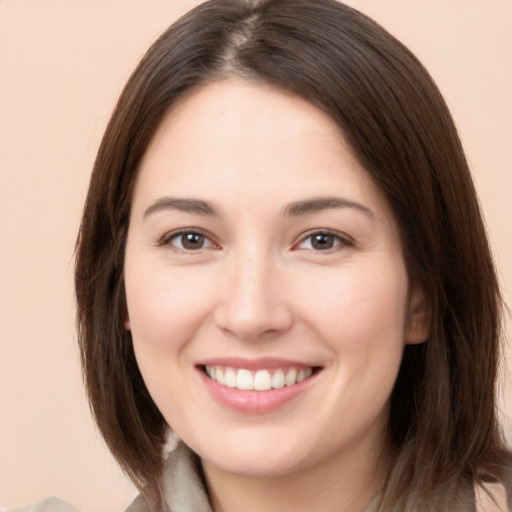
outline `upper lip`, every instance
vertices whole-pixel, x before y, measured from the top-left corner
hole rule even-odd
[[[196,366],[221,366],[242,369],[246,369],[255,371],[264,369],[285,368],[291,367],[298,368],[304,368],[317,367],[320,365],[311,364],[289,359],[268,357],[253,359],[234,357],[219,357],[215,358],[210,358],[200,361]]]

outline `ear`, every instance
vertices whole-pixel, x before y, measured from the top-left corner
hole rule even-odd
[[[127,318],[124,323],[124,327],[126,329],[124,330],[131,331],[131,326],[129,318]]]
[[[425,342],[428,338],[430,333],[428,306],[423,288],[418,283],[411,285],[409,297],[408,315],[406,324],[405,335],[406,344],[417,344]]]

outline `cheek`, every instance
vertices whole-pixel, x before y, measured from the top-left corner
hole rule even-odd
[[[128,310],[134,350],[138,366],[148,389],[154,401],[168,420],[172,419],[174,407],[180,409],[182,397],[187,397],[189,407],[193,401],[183,378],[183,371],[190,371],[190,362],[186,357],[186,349],[201,327],[209,316],[211,300],[204,285],[204,279],[191,279],[187,272],[173,272],[164,267],[143,265],[131,266],[129,262],[126,266],[126,275],[125,284]]]
[[[365,404],[365,410],[357,413],[369,419],[389,398],[401,363],[404,345],[408,282],[405,270],[399,269],[400,265],[378,266],[369,265],[362,268],[342,269],[336,279],[309,282],[309,293],[303,295],[302,299],[310,324],[331,352],[335,378],[332,389],[342,389],[341,397],[332,393],[334,402],[345,401],[348,408],[356,412],[360,404]]]
[[[199,326],[199,320],[203,319],[208,316],[209,293],[205,281],[197,276],[191,276],[189,272],[170,272],[168,268],[148,268],[141,272],[133,272],[127,266],[126,292],[129,318],[135,345],[146,344],[162,349],[168,348],[178,345],[191,336]]]
[[[175,425],[174,409],[186,410],[193,405],[194,400],[186,387],[183,371],[190,372],[190,363],[186,357],[186,348],[195,336],[203,321],[208,315],[206,287],[185,272],[173,272],[168,268],[158,266],[151,268],[149,264],[133,266],[127,263],[125,280],[127,301],[134,351],[138,366],[151,396],[170,424]],[[187,396],[188,406],[180,402]]]
[[[374,272],[369,268],[340,271],[339,276],[331,276],[325,279],[312,279],[300,287],[308,293],[302,293],[301,301],[305,314],[316,327],[322,331],[323,337],[337,348],[349,351],[360,351],[371,348],[379,350],[389,343],[400,343],[404,341],[407,295],[407,278],[404,270],[389,268],[387,272],[381,268]]]

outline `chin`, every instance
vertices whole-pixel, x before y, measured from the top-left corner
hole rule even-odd
[[[192,441],[189,445],[199,456],[204,464],[212,466],[225,472],[242,476],[267,478],[283,476],[294,472],[314,463],[319,454],[312,452],[302,438],[298,439],[288,438],[287,442],[283,443],[283,433],[272,435],[272,431],[265,434],[258,432],[252,432],[252,435],[239,436],[234,433],[213,446],[197,444]],[[211,433],[210,439],[222,439]]]
[[[284,476],[293,473],[302,467],[296,457],[290,457],[285,454],[272,455],[270,458],[267,452],[259,452],[258,456],[240,453],[229,453],[225,450],[222,456],[207,458],[200,457],[203,463],[214,467],[228,473],[243,477],[272,478]]]

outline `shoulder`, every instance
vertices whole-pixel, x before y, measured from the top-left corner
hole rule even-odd
[[[56,497],[48,497],[35,504],[6,509],[0,508],[0,512],[82,512],[82,510],[68,502]],[[150,512],[148,507],[145,501],[141,495],[139,495],[124,512]]]
[[[504,485],[497,483],[485,483],[483,487],[477,486],[475,489],[475,494],[476,508],[477,512],[507,512],[508,509],[507,504],[507,495]]]
[[[7,510],[1,509],[0,512],[82,512],[78,508],[71,504],[58,498],[54,497],[49,497],[33,505],[22,506]]]

